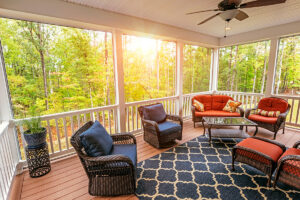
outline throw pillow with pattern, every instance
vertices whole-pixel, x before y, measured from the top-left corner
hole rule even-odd
[[[278,117],[280,115],[280,111],[266,111],[261,109],[257,109],[256,112],[256,114],[268,117]]]
[[[236,112],[237,107],[238,107],[243,103],[234,101],[231,100],[228,100],[224,108],[223,107],[223,111],[234,112]]]
[[[204,112],[204,105],[198,101],[196,100],[193,101],[193,106],[198,110],[196,111]]]

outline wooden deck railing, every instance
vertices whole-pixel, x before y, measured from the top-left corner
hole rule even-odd
[[[20,159],[19,156],[18,148],[19,148],[17,144],[16,136],[13,130],[14,129],[9,126],[9,122],[2,122],[0,125],[0,199],[6,199],[14,176],[16,171],[17,165],[18,164]]]

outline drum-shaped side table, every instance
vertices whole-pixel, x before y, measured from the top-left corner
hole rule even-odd
[[[36,178],[44,175],[50,172],[51,168],[47,142],[46,144],[46,142],[42,144],[41,145],[32,147],[33,146],[28,146],[25,148],[26,152],[27,162],[30,176],[33,178]]]

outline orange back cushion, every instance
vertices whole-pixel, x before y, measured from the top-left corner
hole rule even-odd
[[[204,111],[206,111],[211,110],[212,100],[212,96],[210,95],[196,95],[198,96],[194,96],[192,99],[192,103],[194,103],[194,99],[195,99],[204,105]]]
[[[223,95],[212,95],[212,110],[222,110],[225,106],[228,101],[228,100],[232,100],[234,99],[229,96]]]
[[[288,104],[285,100],[278,98],[262,98],[258,104],[258,109],[261,109],[267,111],[281,111],[279,112],[283,113],[287,110],[288,106]]]

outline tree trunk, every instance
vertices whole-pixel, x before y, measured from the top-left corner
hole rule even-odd
[[[45,100],[46,110],[50,109],[49,108],[48,101],[48,91],[47,80],[47,76],[45,66],[44,54],[42,50],[39,51],[41,64],[43,76],[44,90]]]
[[[231,46],[230,52],[230,56],[228,60],[228,66],[229,74],[231,74],[231,70],[232,60],[233,46]],[[228,92],[230,83],[230,78],[227,79],[226,89]]]
[[[280,62],[278,74],[277,77],[278,75],[278,81],[276,85],[276,94],[278,94],[281,81],[281,72],[283,59],[284,53],[285,42],[283,42],[282,47],[282,52],[280,58]]]

